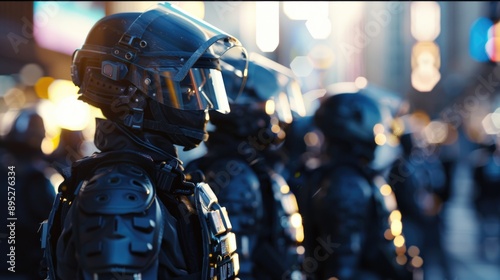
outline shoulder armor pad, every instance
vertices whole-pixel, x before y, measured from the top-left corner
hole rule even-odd
[[[247,163],[236,159],[228,159],[226,160],[222,160],[215,162],[206,170],[204,170],[207,182],[221,201],[238,197],[246,193],[251,193],[258,192],[260,183],[256,174]],[[247,197],[247,199],[253,199],[253,197]]]
[[[156,172],[154,163],[151,157],[134,151],[119,151],[121,152],[111,151],[112,152],[95,153],[92,155],[78,160],[73,163],[70,169],[58,170],[66,180],[59,187],[59,191],[62,192],[62,199],[73,200],[75,194],[76,195],[78,190],[75,191],[75,186],[79,186],[81,182],[94,175],[94,169],[104,166],[121,163],[130,163],[143,168],[143,170],[147,172],[152,179]]]
[[[264,214],[263,209],[264,209],[262,195],[260,188],[260,183],[256,174],[247,163],[239,160],[231,159],[227,159],[213,164],[210,169],[206,171],[207,181],[216,194],[221,205],[225,206],[231,214],[231,219],[235,232],[241,232],[254,227],[262,219]]]
[[[88,181],[84,181],[79,191],[80,208],[87,213],[115,214],[138,213],[144,211],[150,206],[154,197],[154,187],[146,172],[138,167],[128,163],[122,163],[107,167],[105,166],[97,169]]]
[[[155,197],[155,189],[145,170],[130,163],[115,163],[111,165],[101,165],[88,180],[84,181],[79,190],[72,206],[71,222],[67,227],[72,227],[74,241],[78,260],[85,277],[96,276],[100,279],[116,269],[120,269],[125,275],[141,275],[146,279],[156,279],[157,275],[158,257],[163,232],[164,220],[162,219],[163,211],[159,202]],[[69,245],[61,243],[66,248],[68,254],[73,254]],[[59,256],[60,262],[69,256]],[[58,242],[65,242],[65,238],[60,238]]]

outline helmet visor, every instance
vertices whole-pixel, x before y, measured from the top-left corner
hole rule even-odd
[[[191,68],[188,72],[184,79],[178,82],[174,81],[173,77],[178,72],[171,69],[138,69],[136,66],[132,65],[135,71],[131,72],[135,74],[132,78],[135,84],[142,84],[141,90],[154,100],[160,103],[177,109],[186,110],[199,110],[214,109],[223,113],[228,113],[230,109],[225,91],[221,71],[209,68]],[[138,81],[147,81],[142,83]]]

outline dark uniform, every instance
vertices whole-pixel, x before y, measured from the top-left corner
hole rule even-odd
[[[480,222],[479,237],[478,239],[479,243],[481,256],[488,261],[497,262],[500,260],[500,251],[499,247],[500,243],[500,213],[500,158],[497,143],[477,149],[474,154],[476,156],[473,161],[472,171],[474,191],[473,204],[475,208],[477,216]]]
[[[55,172],[50,166],[40,147],[45,136],[44,119],[36,112],[36,106],[20,109],[13,124],[1,123],[5,127],[10,124],[10,131],[0,140],[0,165],[2,169],[0,176],[3,183],[2,190],[2,204],[6,206],[1,212],[3,226],[0,232],[0,245],[2,256],[0,278],[5,279],[10,279],[15,276],[15,279],[39,279],[40,264],[42,256],[42,250],[40,246],[40,236],[38,232],[41,224],[48,215],[53,201],[56,195],[55,188],[48,177]]]
[[[421,267],[415,267],[423,272],[425,279],[432,276],[431,271],[442,273],[443,278],[453,279],[452,273],[449,262],[450,257],[446,255],[442,242],[442,210],[448,198],[448,180],[444,166],[437,156],[438,150],[437,146],[426,143],[420,131],[409,121],[405,123],[405,132],[399,136],[401,146],[403,151],[402,155],[393,165],[388,176],[401,212],[407,246],[417,248],[424,261]],[[404,120],[411,115],[399,117]]]
[[[378,174],[369,168],[369,164],[374,158],[374,153],[376,148],[374,126],[382,122],[381,114],[377,103],[365,95],[362,90],[351,93],[329,93],[322,101],[314,116],[315,124],[325,137],[323,159],[323,164],[312,172],[308,181],[308,195],[305,203],[304,218],[306,253],[304,269],[312,279],[355,279],[411,279],[411,274],[401,264],[406,260],[404,254],[404,238],[397,229],[401,226],[400,216],[388,192],[388,187]]]
[[[100,152],[74,162],[70,168],[61,171],[66,180],[61,184],[51,213],[44,227],[45,260],[49,279],[235,279],[239,265],[235,239],[227,212],[207,184],[190,181],[177,155],[176,144],[187,150],[195,148],[207,137],[206,126],[209,110],[218,110],[226,114],[229,109],[220,70],[220,56],[230,49],[241,46],[238,40],[209,25],[186,14],[169,4],[161,4],[143,13],[121,13],[108,16],[96,23],[90,32],[83,47],[73,54],[72,81],[80,87],[81,99],[101,109],[106,119],[98,119],[94,142]],[[246,59],[245,49],[237,48],[241,59]]]
[[[213,187],[222,205],[226,206],[231,216],[232,227],[236,234],[241,267],[240,274],[241,279],[302,279],[301,264],[303,256],[303,248],[301,244],[303,237],[303,228],[295,196],[282,176],[273,167],[267,156],[276,151],[276,147],[284,140],[283,135],[286,124],[278,111],[290,107],[279,102],[290,102],[286,96],[280,101],[279,93],[286,92],[286,85],[279,85],[279,77],[290,79],[293,78],[272,68],[278,63],[253,54],[250,56],[248,78],[242,92],[231,103],[231,114],[225,115],[213,112],[210,119],[215,128],[206,144],[208,152],[204,156],[189,163],[187,170],[201,170],[206,177],[206,181]],[[225,81],[226,89],[237,92],[239,88],[233,86],[234,78],[228,73]],[[266,112],[265,108],[266,102],[276,102],[276,112]]]

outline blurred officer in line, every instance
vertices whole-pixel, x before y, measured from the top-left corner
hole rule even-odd
[[[404,250],[404,238],[401,234],[401,218],[393,199],[388,195],[390,186],[377,182],[380,178],[378,172],[370,168],[370,164],[374,159],[379,134],[383,131],[381,110],[378,104],[361,89],[351,86],[352,90],[345,88],[338,92],[328,92],[322,100],[314,116],[314,123],[324,136],[322,165],[312,172],[308,181],[308,193],[304,218],[306,254],[304,269],[311,279],[339,279],[343,280],[356,279],[412,279],[412,274],[405,268],[406,256]]]
[[[408,247],[419,251],[423,259],[423,265],[418,269],[422,270],[424,279],[434,279],[435,275],[429,273],[437,271],[443,279],[452,279],[449,259],[444,250],[442,242],[442,208],[447,199],[447,178],[444,166],[438,158],[438,147],[427,142],[423,137],[424,127],[418,124],[418,119],[412,114],[407,114],[397,118],[400,125],[399,139],[402,150],[402,155],[393,165],[388,176],[388,180],[393,188],[398,205],[402,215],[403,229]]]
[[[49,179],[50,174],[54,172],[41,149],[41,145],[45,135],[44,119],[37,112],[37,106],[28,106],[21,109],[8,111],[2,120],[2,128],[8,131],[0,141],[0,163],[2,170],[0,177],[2,182],[2,204],[6,207],[0,211],[3,225],[0,234],[0,245],[2,256],[0,278],[5,279],[41,279],[38,274],[42,255],[39,231],[41,224],[48,215],[56,194],[54,187]],[[14,223],[14,228],[5,226]],[[8,123],[11,115],[14,121]],[[7,270],[12,267],[15,272]],[[8,220],[8,218],[15,218],[15,220]],[[15,262],[9,263],[12,259]],[[12,212],[7,210],[12,208]]]
[[[478,240],[481,257],[490,262],[498,263],[500,260],[500,155],[499,144],[500,138],[495,135],[493,143],[485,144],[481,147],[477,148],[471,155],[472,163],[473,184],[474,188],[473,192],[474,196],[472,202],[480,223],[479,236]]]
[[[66,179],[59,187],[59,191],[50,215],[45,223],[43,236],[47,278],[55,279],[235,279],[239,266],[235,237],[225,208],[221,207],[208,184],[191,182],[177,156],[176,144],[189,151],[207,139],[208,110],[217,110],[222,114],[230,112],[220,68],[222,56],[233,55],[246,62],[246,52],[237,39],[210,25],[189,15],[170,3],[159,3],[143,13],[120,13],[107,16],[96,23],[90,31],[82,48],[75,51],[71,68],[73,82],[80,87],[81,100],[101,109],[106,119],[97,119],[94,143],[100,151],[73,163],[69,170],[60,170]],[[246,73],[246,63],[242,63],[242,73]]]
[[[273,167],[275,162],[268,160],[286,138],[286,128],[293,119],[290,102],[292,100],[290,84],[293,78],[287,74],[289,69],[263,56],[252,53],[249,60],[248,78],[242,91],[240,87],[240,73],[231,69],[231,64],[224,68],[226,90],[234,95],[230,102],[231,112],[226,115],[211,111],[210,120],[214,127],[207,142],[207,154],[190,162],[186,170],[201,170],[209,183],[217,194],[221,204],[227,207],[237,239],[241,267],[240,272],[241,279],[303,279],[300,267],[304,250],[301,244],[303,237],[303,229],[296,199],[283,177]]]

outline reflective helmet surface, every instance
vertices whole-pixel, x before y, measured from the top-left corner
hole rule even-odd
[[[293,73],[291,69],[257,53],[250,53],[249,58],[246,75],[242,75],[238,69],[243,68],[241,62],[237,64],[232,63],[230,67],[222,67],[225,87],[231,104],[249,104],[266,102],[270,100],[274,103],[274,111],[281,121],[288,123],[292,122],[293,116],[305,116],[305,107],[298,78]]]
[[[376,101],[364,94],[362,89],[350,92],[331,93],[324,97],[314,115],[314,123],[324,135],[327,140],[334,145],[339,144],[355,146],[355,150],[360,151],[361,155],[371,159],[377,146],[375,139],[375,133],[374,129],[377,124],[382,124],[382,116],[380,108]]]
[[[251,53],[249,57],[247,76],[242,75],[237,69],[242,67],[223,66],[222,70],[226,91],[227,89],[232,113],[226,116],[211,111],[210,119],[215,125],[227,130],[232,130],[232,133],[241,136],[254,135],[258,133],[262,133],[265,129],[269,130],[269,134],[276,134],[272,136],[275,144],[284,139],[284,127],[290,124],[296,115],[305,114],[305,110],[302,98],[302,94],[298,80],[290,69],[268,58],[256,53]]]
[[[207,110],[217,110],[223,113],[230,112],[220,68],[222,56],[246,61],[246,52],[237,39],[201,20],[195,18],[169,3],[158,3],[155,7],[142,13],[120,13],[107,16],[96,23],[90,31],[82,48],[75,51],[71,70],[73,82],[80,87],[81,99],[101,109],[106,117],[121,122],[130,127],[142,129],[142,118],[160,122],[149,127],[173,136],[175,144],[193,146],[182,138],[201,138],[205,138],[199,131],[204,130]],[[182,127],[185,129],[175,127],[161,128],[161,123]],[[199,132],[187,132],[191,128]]]

